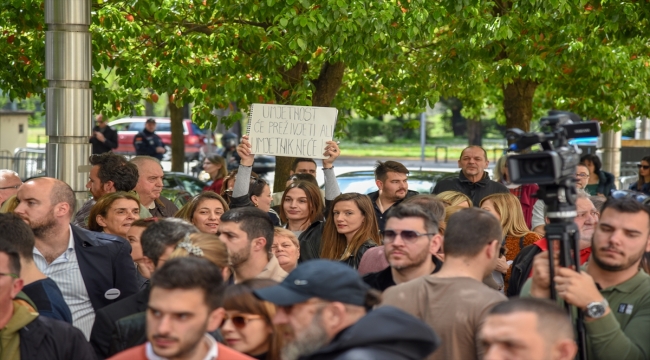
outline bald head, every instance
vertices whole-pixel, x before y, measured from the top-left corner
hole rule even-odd
[[[52,178],[43,177],[30,180],[24,183],[18,190],[17,197],[19,203],[13,212],[17,215],[30,226],[37,240],[49,239],[60,237],[59,240],[64,241],[69,227],[70,221],[74,212],[75,204],[75,198],[74,193],[70,187],[65,183],[59,180]]]
[[[22,183],[22,181],[16,172],[6,169],[0,169],[0,206],[9,198],[17,193],[18,188]]]
[[[54,178],[46,177],[39,177],[28,181],[25,183],[25,187],[33,187],[40,190],[43,194],[49,198],[50,205],[55,205],[63,203],[67,205],[69,209],[68,213],[71,218],[75,210],[76,202],[74,192],[69,185],[62,181]]]

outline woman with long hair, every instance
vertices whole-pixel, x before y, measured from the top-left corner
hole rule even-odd
[[[467,208],[472,208],[473,204],[470,198],[466,195],[460,192],[454,191],[445,191],[436,195],[436,198],[444,202],[447,206]]]
[[[641,159],[640,164],[637,164],[638,169],[638,181],[630,185],[629,190],[637,191],[642,192],[647,195],[650,195],[650,156],[646,156]],[[609,196],[609,193],[604,195]]]
[[[89,215],[88,222],[88,229],[92,231],[101,232],[118,236],[125,238],[128,231],[135,220],[139,219],[140,209],[140,203],[137,197],[131,193],[123,192],[116,192],[103,195],[92,208]]]
[[[224,294],[223,307],[226,313],[220,329],[226,344],[233,349],[259,360],[280,360],[282,351],[284,330],[272,322],[276,312],[275,304],[259,299],[253,294],[253,290],[276,285],[275,281],[268,279],[250,279],[238,284],[227,287]]]
[[[321,240],[324,224],[323,201],[318,186],[306,181],[297,181],[288,186],[282,196],[279,218],[282,224],[296,235],[300,242],[300,262],[320,257]],[[340,154],[338,144],[333,141],[328,141],[323,156],[323,170],[325,177],[325,199],[327,204],[339,195],[340,191],[333,169],[333,163]],[[251,151],[251,146],[246,134],[237,149],[241,159],[238,175],[248,179],[254,160],[254,156]],[[245,186],[251,182],[242,181],[243,190],[236,189],[237,194],[246,195]]]
[[[508,264],[504,279],[504,290],[507,290],[508,281],[510,277],[511,271],[510,265],[515,258],[524,247],[532,244],[541,239],[542,236],[530,230],[526,225],[521,208],[518,204],[518,200],[514,195],[507,193],[497,193],[484,197],[480,204],[481,208],[493,214],[500,222],[502,226],[504,237],[501,248],[505,248],[505,259]]]
[[[509,155],[504,155],[498,160],[493,172],[493,180],[501,183],[507,187],[510,193],[514,195],[518,198],[524,217],[525,223],[530,229],[532,225],[533,208],[538,199],[534,195],[540,187],[536,184],[515,184],[510,181],[507,160]]]
[[[203,162],[203,168],[205,172],[209,175],[212,182],[210,185],[205,187],[203,191],[212,191],[218,194],[221,192],[222,187],[224,180],[228,174],[227,169],[226,163],[224,158],[220,156],[215,154],[211,154],[206,157]]]
[[[213,263],[221,269],[224,282],[230,278],[231,274],[228,261],[228,255],[226,246],[216,235],[205,233],[193,233],[186,235],[185,239],[179,242],[174,250],[170,255],[169,259],[180,257],[196,256],[205,258]]]
[[[378,225],[371,200],[365,195],[357,193],[346,193],[338,196],[333,200],[324,228],[321,243],[320,258],[341,261],[355,269],[357,269],[364,253],[371,248],[382,244],[378,229]]]
[[[221,215],[229,210],[229,206],[221,196],[211,191],[205,191],[196,196],[189,202],[182,207],[175,215],[175,217],[183,219],[193,224],[203,233],[216,234],[219,228]]]

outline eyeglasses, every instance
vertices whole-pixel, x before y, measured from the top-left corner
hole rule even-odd
[[[14,279],[18,279],[20,277],[16,274],[12,273],[0,273],[0,276],[8,276]]]
[[[17,189],[22,185],[13,185],[15,186],[1,187],[0,186],[0,190],[11,189]]]
[[[645,205],[650,204],[650,196],[646,195],[642,193],[628,190],[612,190],[610,196],[615,199],[624,199],[629,198],[634,200]]]
[[[435,233],[425,233],[421,234],[415,231],[411,230],[406,230],[399,232],[392,230],[383,230],[384,243],[390,243],[394,242],[398,234],[405,243],[411,243],[415,242],[418,238],[422,236],[435,235]]]
[[[650,168],[650,165],[647,165],[637,164],[637,168],[640,169],[646,170]]]
[[[589,177],[589,174],[585,173],[577,173],[576,176],[578,178],[585,178]]]
[[[220,328],[224,326],[227,320],[231,320],[236,329],[243,329],[250,321],[255,320],[261,319],[263,317],[260,315],[254,315],[250,314],[250,315],[245,314],[231,315],[226,314],[220,326]]]

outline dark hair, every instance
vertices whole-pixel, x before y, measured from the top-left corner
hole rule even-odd
[[[267,359],[281,359],[280,355],[283,344],[284,335],[281,329],[273,321],[276,311],[275,305],[267,301],[262,300],[258,298],[253,294],[253,290],[273,286],[279,283],[270,279],[250,279],[237,284],[227,287],[224,294],[223,304],[223,308],[227,311],[231,310],[246,314],[260,315],[265,322],[272,330],[268,340],[269,344],[269,348],[267,355]]]
[[[488,160],[487,153],[485,149],[481,146],[475,145],[471,145],[466,147],[461,151],[461,153],[459,159],[462,159],[463,154],[465,150],[472,148],[478,148],[482,150],[484,154],[484,160]]]
[[[610,208],[618,212],[625,213],[629,213],[636,214],[634,213],[644,212],[649,218],[648,222],[650,227],[650,206],[644,204],[639,202],[634,199],[630,198],[622,198],[618,199],[611,197],[609,197],[602,206],[600,213],[602,217],[606,209]]]
[[[307,202],[309,206],[309,215],[307,221],[310,224],[322,218],[323,216],[323,208],[324,206],[319,187],[310,182],[304,181],[298,181],[289,185],[285,190],[282,196],[280,210],[280,218],[283,224],[289,222],[284,207],[286,196],[291,189],[297,188],[303,190],[305,193],[307,198]]]
[[[103,228],[96,220],[97,216],[101,216],[106,218],[108,211],[111,207],[114,202],[120,199],[125,199],[134,201],[139,208],[140,204],[139,199],[134,195],[130,193],[124,192],[116,192],[114,193],[110,193],[103,195],[91,209],[88,219],[88,230],[99,232],[103,232]]]
[[[216,154],[212,154],[205,157],[211,163],[217,165],[217,164],[221,165],[221,167],[218,171],[218,172],[216,176],[213,180],[224,178],[228,175],[227,166],[225,159],[223,157]]]
[[[35,237],[30,227],[18,216],[12,213],[0,214],[0,241],[5,241],[14,247],[23,259],[29,261],[33,261],[33,252],[35,244]]]
[[[565,310],[555,302],[548,299],[530,298],[516,298],[496,304],[489,312],[487,316],[496,315],[505,315],[522,312],[534,313],[537,317],[537,330],[547,339],[569,338],[573,340],[573,327],[570,319]]]
[[[265,187],[270,185],[263,179],[258,177],[252,177],[251,175],[248,196],[250,198],[253,196],[261,196],[262,193]]]
[[[585,162],[587,161],[591,162],[594,166],[594,173],[599,174],[602,167],[602,163],[600,159],[597,155],[593,154],[585,154],[580,157],[580,164],[584,165],[586,166]]]
[[[405,199],[402,203],[409,204],[417,204],[421,206],[432,214],[438,223],[444,222],[445,216],[445,209],[446,207],[444,202],[436,197],[436,195],[430,194],[420,194]]]
[[[299,163],[302,162],[308,162],[313,163],[317,168],[317,164],[315,160],[311,158],[297,158],[295,159],[294,159],[291,166],[291,170],[295,172]]]
[[[636,188],[635,190],[640,191],[642,190],[644,183],[645,185],[645,180],[644,178],[639,171],[637,183]],[[645,161],[646,163],[650,164],[650,156],[646,156],[641,159],[641,162]]]
[[[409,170],[402,164],[398,162],[394,161],[388,161],[384,162],[378,161],[377,162],[374,173],[375,173],[375,179],[384,182],[387,178],[388,172],[394,172],[401,173],[407,175],[409,174]]]
[[[223,183],[220,194],[219,195],[225,200],[227,204],[230,204],[232,195],[232,190],[228,190],[228,182],[231,180],[236,179],[237,173],[238,173],[238,169],[234,169],[224,178]],[[251,177],[254,178],[259,178],[259,175],[254,172],[251,172]]]
[[[224,284],[221,269],[207,259],[196,257],[181,257],[168,260],[161,268],[155,271],[150,279],[151,289],[160,288],[168,290],[181,289],[187,290],[196,289],[200,289],[204,291],[206,304],[211,311],[220,307],[222,303],[224,290]]]
[[[351,256],[358,257],[357,253],[366,241],[371,240],[377,245],[381,245],[381,238],[377,228],[379,228],[372,203],[369,197],[363,194],[357,193],[345,193],[337,196],[330,205],[328,214],[322,234],[320,250],[320,258],[334,260],[345,260]],[[364,222],[355,234],[349,244],[345,235],[339,233],[336,226],[334,212],[334,208],[336,204],[343,201],[350,201],[354,202],[360,211],[364,218]]]
[[[288,177],[287,181],[293,181],[291,182],[301,181],[305,181],[310,182],[317,186],[318,186],[318,183],[316,179],[312,174],[304,173],[294,173]]]
[[[224,208],[224,212],[229,210],[229,206],[225,199],[221,196],[212,191],[204,191],[192,198],[192,200],[184,205],[181,209],[178,210],[174,217],[183,219],[191,223],[193,219],[194,214],[201,203],[206,200],[217,200],[221,203]]]
[[[107,153],[91,155],[89,159],[90,164],[99,166],[98,175],[101,183],[113,182],[116,191],[131,191],[136,187],[139,177],[138,169],[136,165],[126,160],[124,156],[118,155],[108,151]]]
[[[467,208],[459,211],[450,216],[449,220],[446,226],[444,242],[444,251],[446,256],[461,257],[475,257],[486,245],[495,240],[500,241],[503,237],[501,225],[494,215],[484,210],[476,208]]]
[[[421,218],[424,222],[425,228],[427,233],[437,234],[439,230],[439,220],[434,216],[432,212],[428,210],[426,206],[418,202],[403,202],[390,208],[385,216],[387,221],[391,218],[404,219],[404,218],[413,217]]]
[[[20,260],[20,256],[18,252],[13,245],[4,239],[0,239],[0,253],[4,253],[8,256],[9,260],[8,266],[11,273],[20,276],[21,266]]]
[[[141,236],[141,244],[144,256],[148,257],[156,267],[160,258],[165,251],[166,247],[175,247],[186,235],[200,232],[195,226],[181,219],[175,218],[164,218],[152,224],[144,230]]]
[[[242,207],[229,210],[221,216],[221,223],[232,222],[239,224],[240,229],[246,233],[249,240],[250,241],[255,238],[262,237],[266,239],[265,250],[270,253],[274,235],[274,227],[268,213],[254,207]]]

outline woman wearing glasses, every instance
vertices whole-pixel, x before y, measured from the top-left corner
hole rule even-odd
[[[611,192],[611,191],[616,189],[614,175],[603,170],[601,170],[602,164],[599,157],[593,154],[586,154],[581,156],[581,164],[585,166],[589,169],[589,178],[587,184],[584,189],[589,195],[601,195],[608,196]]]
[[[272,321],[276,311],[275,305],[257,298],[252,292],[253,290],[276,285],[275,281],[268,279],[251,279],[238,284],[230,286],[225,290],[223,304],[226,313],[220,328],[223,337],[227,345],[235,350],[260,360],[271,360],[280,359],[283,342],[283,332]]]
[[[382,244],[378,230],[378,225],[371,200],[365,195],[357,193],[347,193],[337,196],[333,201],[325,223],[321,244],[320,258],[341,261],[357,270],[364,252],[369,249]]]
[[[218,194],[220,193],[223,185],[224,180],[228,174],[227,169],[226,163],[224,158],[215,154],[207,156],[203,162],[203,168],[205,172],[209,175],[212,182],[210,185],[205,187],[203,191],[212,191]]]
[[[175,215],[175,217],[183,219],[193,224],[203,233],[216,234],[218,231],[221,216],[224,212],[229,210],[229,206],[221,196],[211,191],[206,191],[196,196],[188,203],[181,208]]]
[[[650,196],[650,156],[642,157],[640,164],[637,164],[638,170],[638,178],[637,182],[630,185],[629,190],[638,191]]]

